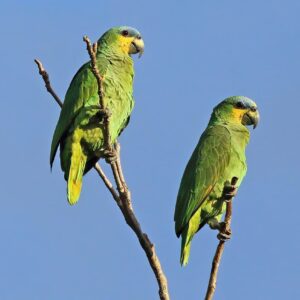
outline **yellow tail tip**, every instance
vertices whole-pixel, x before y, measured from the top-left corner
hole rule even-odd
[[[181,266],[185,267],[188,263],[189,261],[189,254],[187,255],[184,253],[182,253],[180,260]]]
[[[187,265],[189,261],[190,251],[191,244],[189,241],[186,245],[184,242],[182,246],[180,260],[181,266],[185,266]],[[186,241],[184,238],[183,241]]]
[[[80,182],[75,182],[71,181],[68,185],[68,190],[67,195],[68,201],[70,205],[73,205],[77,203],[81,192],[82,183]]]

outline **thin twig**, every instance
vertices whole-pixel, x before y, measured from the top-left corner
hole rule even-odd
[[[103,78],[102,77],[100,74],[96,64],[97,60],[96,61],[97,47],[97,43],[91,44],[90,40],[86,35],[85,37],[84,35],[83,40],[86,44],[87,48],[87,50],[91,59],[91,67],[92,71],[95,76],[97,80],[98,89],[99,103],[101,108],[104,109],[105,105],[104,106],[104,101],[103,99],[104,95],[102,83]]]
[[[100,112],[101,112],[103,117],[104,133],[104,148],[109,151],[112,151],[111,142],[110,132],[109,127],[109,119],[111,115],[110,111],[108,111],[105,105],[104,100],[104,94],[103,87],[102,83],[103,79],[98,69],[97,64],[97,43],[92,44],[87,36],[83,36],[83,40],[86,44],[87,50],[89,55],[91,59],[91,70],[95,77],[97,81],[98,90],[97,91],[99,99]]]
[[[44,68],[42,64],[38,59],[34,59],[34,60],[38,67],[39,71],[39,73],[42,77],[45,83],[45,86],[48,92],[52,95],[54,99],[58,104],[61,108],[63,104],[59,97],[57,95],[52,88],[50,83],[50,79],[48,74]]]
[[[129,205],[130,210],[134,211],[133,210],[131,199],[131,195],[130,191],[127,186],[123,172],[121,162],[120,149],[120,145],[118,142],[115,144],[115,148],[117,153],[117,158],[115,162],[116,171],[119,176],[120,186],[121,184],[122,189],[120,192],[120,193],[125,202],[126,200],[128,207]]]
[[[218,272],[220,263],[224,249],[225,244],[225,240],[220,240],[216,250],[213,260],[212,265],[209,282],[208,285],[205,300],[212,300],[215,292],[217,279]],[[231,232],[230,225],[231,227],[232,211],[232,198],[226,201],[226,205],[225,224],[224,233],[226,233]],[[238,180],[238,178],[237,177],[233,177],[231,181],[231,186],[235,186]]]
[[[117,187],[118,193],[114,188],[112,184],[97,162],[94,167],[108,189],[121,211],[126,221],[126,222],[135,233],[148,259],[150,265],[155,275],[159,288],[159,295],[161,300],[169,300],[170,298],[168,290],[168,286],[167,279],[162,269],[159,258],[156,254],[155,248],[154,246],[148,237],[142,230],[140,225],[132,209],[131,202],[131,194],[126,184],[122,170],[119,150],[117,147],[117,160],[110,163],[111,167]],[[98,92],[100,108],[106,113],[103,101],[103,95],[101,79],[102,79],[97,68],[96,61],[96,47],[94,43],[93,48],[87,36],[83,39],[86,43],[89,54],[92,62],[94,56],[94,62],[90,63],[95,70],[94,74],[97,79],[98,87]],[[51,86],[48,74],[44,69],[40,61],[35,60],[38,66],[40,74],[41,74],[46,86],[47,90],[54,98],[57,103],[62,107],[62,103],[58,96],[55,93]],[[107,113],[107,122],[104,126],[104,130],[108,134],[103,133],[109,137],[109,116]],[[109,142],[109,138],[104,148],[111,152],[112,148]]]
[[[125,186],[126,186],[126,183],[124,175],[122,169],[120,159],[120,152],[121,148],[119,143],[116,143],[116,150],[118,154],[116,163],[120,177],[122,185]]]
[[[112,184],[103,171],[101,167],[97,162],[94,167],[94,168],[103,181],[105,185],[112,195],[114,199],[119,207],[122,207],[122,203],[118,195],[118,194],[114,188]]]

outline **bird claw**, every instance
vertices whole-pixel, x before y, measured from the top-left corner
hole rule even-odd
[[[106,162],[110,164],[116,161],[117,161],[118,158],[118,154],[114,148],[111,149],[113,150],[104,150],[103,155],[104,158]]]
[[[100,117],[103,118],[108,118],[112,115],[111,111],[107,108],[101,108],[100,106],[99,113]]]
[[[218,232],[220,233],[217,235],[217,238],[221,241],[225,241],[223,242],[230,240],[231,236],[231,232],[229,233]]]
[[[226,223],[224,222],[218,222],[217,219],[212,218],[208,220],[208,224],[210,227],[210,228],[214,230],[215,229],[219,231],[217,238],[221,241],[226,241],[230,239],[231,237],[231,233],[232,233],[230,228],[227,229],[226,227]]]
[[[224,185],[222,196],[223,201],[228,202],[229,202],[233,199],[232,198],[236,196],[237,192],[237,187],[234,185],[228,184],[228,183]]]
[[[217,236],[217,238],[221,241],[226,241],[230,239],[231,237],[232,232],[230,228],[228,229],[226,229],[226,225],[225,222],[220,222],[219,225],[220,226],[219,233]]]

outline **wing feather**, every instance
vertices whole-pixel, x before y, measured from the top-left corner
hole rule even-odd
[[[178,194],[174,217],[176,234],[179,236],[185,226],[189,221],[193,215],[201,206],[210,193],[220,177],[229,163],[231,142],[230,133],[226,127],[218,125],[208,127],[202,135],[185,169],[181,182]]]
[[[62,109],[60,113],[59,119],[55,129],[54,134],[52,139],[50,157],[50,162],[51,168],[53,163],[57,149],[61,140],[69,129],[75,118],[81,110],[91,97],[97,95],[97,83],[95,78],[90,68],[90,63],[88,62],[82,66],[75,75],[72,80],[66,94]],[[103,75],[109,62],[106,58],[102,57],[97,59],[97,64],[101,75]]]

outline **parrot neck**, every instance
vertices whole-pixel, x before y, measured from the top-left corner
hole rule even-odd
[[[239,145],[240,145],[241,149],[244,151],[249,141],[250,136],[250,132],[248,128],[244,125],[233,122],[231,122],[225,119],[219,118],[217,118],[212,115],[212,116],[209,122],[208,127],[220,126],[224,127],[230,132],[231,136],[231,137],[235,142],[232,144]]]
[[[228,123],[228,119],[227,114],[223,111],[217,110],[219,109],[214,109],[214,110],[211,116],[209,123],[209,125],[217,125],[226,124]]]
[[[130,55],[126,54],[123,53],[119,48],[115,47],[109,47],[111,48],[106,47],[108,48],[103,48],[98,51],[96,57],[98,58],[97,59],[102,56],[109,60],[112,64],[116,65],[121,64],[123,67],[125,63],[125,65],[131,68],[133,68],[133,60]]]

